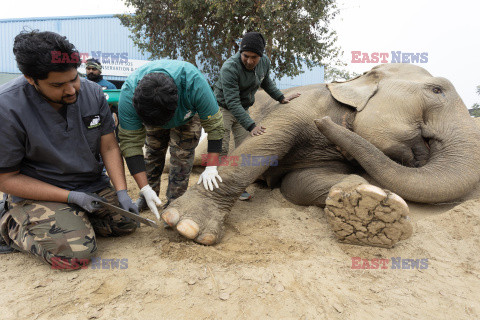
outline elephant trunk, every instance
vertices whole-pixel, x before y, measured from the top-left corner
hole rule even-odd
[[[425,203],[434,203],[450,201],[462,197],[476,185],[480,179],[480,151],[476,139],[461,139],[468,136],[468,132],[456,141],[449,141],[446,146],[439,143],[432,143],[432,155],[427,163],[419,168],[415,168],[403,166],[392,160],[372,144],[355,133],[350,131],[343,127],[336,124],[327,116],[319,120],[315,120],[318,129],[333,143],[346,151],[356,159],[369,175],[384,187],[396,193],[405,199],[411,201]],[[471,134],[478,136],[478,130],[471,129]],[[463,126],[462,130],[470,130]],[[434,150],[441,147],[443,150]]]

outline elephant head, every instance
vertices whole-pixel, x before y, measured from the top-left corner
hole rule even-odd
[[[480,132],[476,124],[470,117],[467,109],[450,81],[444,78],[433,77],[423,68],[408,64],[385,64],[378,66],[358,77],[345,82],[328,84],[329,91],[336,100],[357,109],[351,125],[353,133],[335,125],[326,118],[316,122],[321,132],[330,140],[354,156],[371,176],[384,186],[408,200],[429,203],[453,200],[464,195],[480,180]]]

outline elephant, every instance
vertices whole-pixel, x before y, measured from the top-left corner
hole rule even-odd
[[[443,77],[434,77],[424,68],[410,64],[381,64],[357,77],[346,81],[311,85],[289,89],[285,93],[300,92],[301,96],[287,104],[281,104],[269,98],[265,92],[256,93],[256,123],[268,128],[264,135],[247,137],[230,155],[230,159],[247,159],[251,156],[260,156],[261,162],[218,166],[223,181],[212,192],[199,185],[192,186],[180,197],[174,200],[162,213],[162,219],[183,236],[203,245],[214,245],[222,239],[224,219],[246,186],[261,178],[271,187],[280,187],[281,192],[288,201],[298,205],[322,207],[337,240],[344,243],[375,246],[390,248],[413,233],[412,224],[408,216],[409,210],[405,200],[422,203],[435,203],[451,201],[467,194],[480,181],[480,132],[451,82]],[[380,187],[370,184],[363,176],[366,172]]]

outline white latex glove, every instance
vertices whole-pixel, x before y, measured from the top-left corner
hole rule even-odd
[[[157,207],[157,205],[161,205],[162,203],[153,189],[147,184],[147,185],[142,188],[141,187],[140,193],[145,199],[147,204],[149,208],[155,215],[158,220],[160,220],[160,216]]]
[[[217,189],[219,187],[216,179],[217,177],[220,182],[222,182],[222,178],[218,175],[217,166],[207,166],[202,174],[201,174],[197,184],[199,184],[203,181],[204,188],[207,190],[213,191],[213,186],[214,184]]]

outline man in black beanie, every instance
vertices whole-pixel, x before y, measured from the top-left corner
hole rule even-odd
[[[257,32],[249,32],[244,35],[241,43],[239,52],[232,56],[223,64],[219,74],[219,78],[214,87],[214,92],[218,103],[223,114],[225,133],[222,144],[222,156],[226,155],[229,149],[230,133],[232,130],[234,137],[236,149],[248,135],[248,131],[253,136],[257,136],[263,134],[266,128],[255,123],[249,115],[248,108],[254,104],[256,92],[260,86],[274,99],[284,104],[298,97],[299,93],[286,97],[280,92],[269,76],[270,70],[270,61],[268,57],[264,55],[265,40],[261,34]],[[240,196],[240,200],[247,200],[252,197],[246,191]]]

